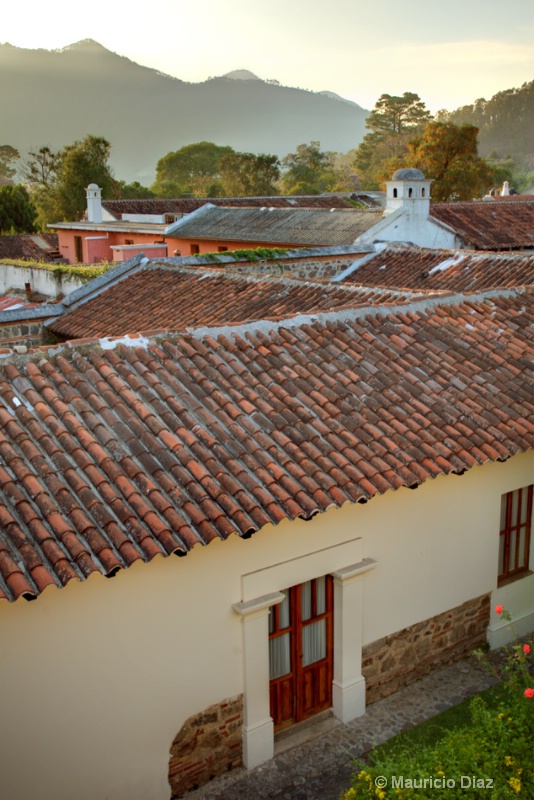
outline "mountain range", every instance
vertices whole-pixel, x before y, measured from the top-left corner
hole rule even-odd
[[[0,107],[2,111],[0,126],[0,143],[16,147],[24,158],[28,150],[48,145],[55,151],[89,133],[107,138],[112,146],[111,163],[118,179],[151,184],[158,159],[182,146],[200,141],[209,141],[247,152],[276,154],[281,158],[302,143],[319,140],[322,149],[345,152],[359,144],[365,132],[365,120],[370,112],[330,91],[312,92],[262,80],[247,70],[239,70],[198,83],[189,83],[140,65],[105,48],[93,40],[84,40],[58,51],[22,49],[6,43],[0,45]]]

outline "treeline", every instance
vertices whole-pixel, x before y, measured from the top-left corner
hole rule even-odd
[[[104,198],[196,197],[298,195],[310,195],[336,191],[377,190],[401,167],[415,167],[433,180],[432,196],[435,201],[470,200],[481,196],[507,179],[519,193],[534,187],[534,81],[521,87],[497,94],[489,101],[481,100],[452,112],[440,111],[434,119],[417,94],[408,91],[401,96],[381,95],[366,121],[367,133],[358,147],[344,154],[321,150],[319,141],[299,145],[282,159],[274,155],[239,152],[230,147],[203,141],[188,145],[163,156],[157,163],[155,181],[149,188],[136,182],[127,183],[114,176],[109,161],[111,145],[104,137],[89,135],[54,153],[47,145],[31,151],[22,160],[16,148],[9,145],[0,146],[0,233],[45,231],[47,223],[80,219],[85,211],[85,187],[90,183],[98,183]],[[477,152],[481,141],[485,159]]]
[[[55,153],[48,145],[33,150],[21,161],[19,151],[8,145],[0,146],[0,233],[44,231],[49,223],[81,219],[86,207],[86,188],[90,182],[100,185],[103,199],[246,196],[271,196],[281,194],[319,194],[326,191],[352,191],[355,187],[355,179],[348,161],[341,154],[321,151],[319,142],[299,145],[296,150],[280,160],[276,155],[239,152],[228,146],[220,146],[210,142],[201,142],[189,145],[167,154],[158,161],[155,181],[151,187],[142,186],[139,182],[127,183],[115,177],[109,163],[111,144],[104,138],[90,134]]]
[[[452,112],[444,111],[438,112],[437,119],[450,122],[458,125],[469,124],[478,128],[481,154],[485,157],[503,159],[510,157],[517,162],[521,163],[528,159],[534,159],[534,80],[524,84],[519,88],[499,92],[488,101],[481,99],[476,100],[474,104],[463,106]]]

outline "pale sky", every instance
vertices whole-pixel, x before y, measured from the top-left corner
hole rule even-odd
[[[12,3],[0,26],[0,41],[27,48],[59,49],[89,37],[116,53],[186,81],[197,82],[237,69],[248,69],[263,79],[276,79],[283,84],[317,91],[330,90],[371,109],[382,92],[398,96],[407,90],[418,93],[432,113],[443,107],[450,110],[534,79],[534,0],[330,0],[172,0],[153,0],[145,4],[115,0],[92,0],[79,6],[69,0],[27,0],[23,3]]]

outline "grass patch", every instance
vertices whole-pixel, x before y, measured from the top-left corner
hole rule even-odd
[[[467,726],[471,723],[471,715],[470,706],[473,698],[469,697],[460,703],[411,728],[404,731],[373,749],[369,755],[373,760],[380,759],[390,755],[399,748],[415,748],[421,745],[433,745],[452,729]],[[475,695],[481,697],[489,709],[497,709],[504,698],[504,692],[502,684],[498,684]]]

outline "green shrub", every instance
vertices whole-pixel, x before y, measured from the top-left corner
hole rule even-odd
[[[399,737],[399,744],[384,748],[377,748],[368,759],[370,763],[356,762],[357,772],[352,779],[352,787],[343,794],[342,800],[356,800],[360,798],[407,800],[430,800],[468,797],[472,799],[483,798],[534,797],[534,771],[532,767],[532,745],[534,734],[534,682],[529,672],[529,659],[532,653],[532,644],[525,643],[511,647],[502,666],[494,668],[502,682],[497,693],[497,708],[478,695],[470,701],[470,724],[453,728],[432,744],[407,744],[405,737]],[[496,612],[508,619],[507,613],[498,607]],[[479,657],[489,664],[486,656],[477,652]]]

